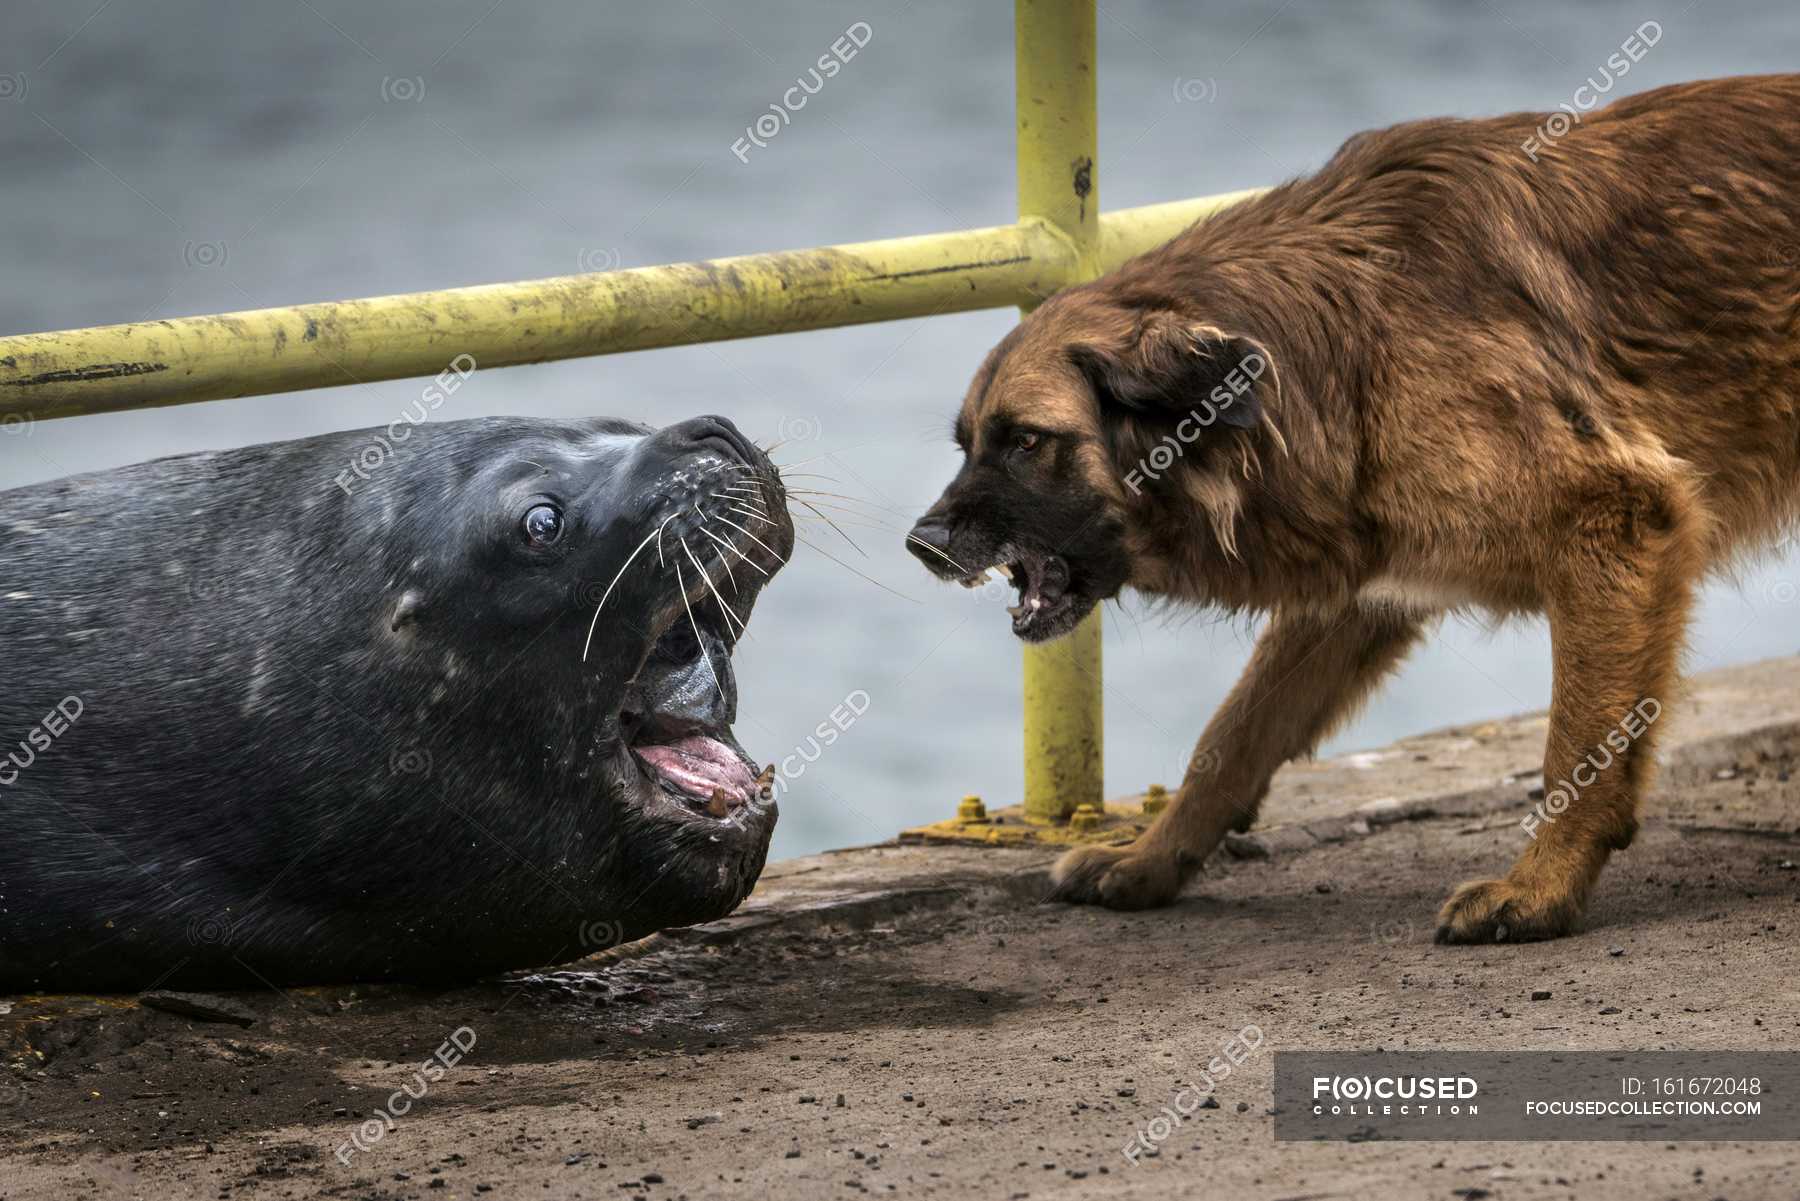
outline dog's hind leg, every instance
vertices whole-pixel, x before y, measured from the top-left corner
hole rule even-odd
[[[1554,659],[1553,692],[1544,761],[1545,797],[1520,823],[1531,841],[1503,879],[1466,882],[1452,894],[1440,912],[1437,941],[1461,943],[1552,938],[1568,932],[1582,914],[1590,890],[1612,851],[1628,846],[1637,828],[1636,809],[1653,771],[1656,722],[1673,705],[1671,696],[1690,606],[1703,568],[1697,534],[1699,519],[1677,489],[1648,481],[1608,480],[1591,495],[1571,498],[1570,534],[1554,567],[1547,597]]]
[[[1123,909],[1142,909],[1171,903],[1185,881],[1229,832],[1251,826],[1274,773],[1287,760],[1310,752],[1360,704],[1419,638],[1426,617],[1399,608],[1352,603],[1335,612],[1277,611],[1259,639],[1245,671],[1201,736],[1175,800],[1140,838],[1126,847],[1083,847],[1067,853],[1053,868],[1051,898]]]

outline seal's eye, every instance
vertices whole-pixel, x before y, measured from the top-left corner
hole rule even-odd
[[[562,511],[554,505],[538,504],[529,509],[522,521],[523,532],[528,542],[535,546],[548,546],[560,540],[564,531],[564,519]]]

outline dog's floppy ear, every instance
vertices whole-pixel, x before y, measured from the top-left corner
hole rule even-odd
[[[1164,413],[1172,416],[1192,414],[1203,425],[1219,424],[1246,429],[1257,428],[1263,415],[1258,386],[1274,370],[1268,352],[1254,340],[1164,311],[1142,315],[1121,342],[1109,345],[1087,342],[1071,346],[1071,357],[1093,387],[1102,406],[1118,406],[1141,414]]]

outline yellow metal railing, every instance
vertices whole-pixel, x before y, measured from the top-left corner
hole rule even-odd
[[[1018,203],[1021,221],[1040,220],[1069,243],[1073,259],[1066,283],[1086,281],[1102,273],[1097,171],[1096,37],[1094,0],[1015,0],[1015,59]],[[1065,819],[1081,804],[1104,804],[1103,754],[1102,627],[1096,608],[1063,640],[1024,647],[1023,679],[1024,807],[1028,817],[1049,821]]]
[[[1015,0],[1020,221],[1012,225],[812,249],[346,301],[0,337],[0,418],[48,419],[435,374],[452,355],[465,354],[494,367],[1006,306],[1029,308],[1064,285],[1084,281],[1175,236],[1193,222],[1254,192],[1249,191],[1100,214],[1095,105],[1095,0]],[[1027,650],[1025,661],[1026,812],[1045,820],[1066,818],[1077,804],[1102,800],[1101,634],[1096,614],[1066,640]]]

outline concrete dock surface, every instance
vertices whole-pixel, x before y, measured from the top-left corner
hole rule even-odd
[[[1133,915],[1039,903],[1053,850],[877,845],[775,864],[737,915],[536,974],[450,991],[365,985],[193,998],[0,997],[0,1198],[645,1198],[907,1196],[1046,1198],[1207,1196],[1318,1201],[1327,1198],[1790,1198],[1800,1194],[1800,1143],[1276,1143],[1270,1111],[1273,1051],[1301,1049],[1789,1049],[1800,1047],[1800,660],[1771,661],[1700,675],[1662,718],[1664,769],[1636,844],[1608,867],[1579,934],[1551,943],[1471,948],[1432,944],[1434,911],[1455,882],[1500,873],[1523,846],[1545,726],[1541,714],[1434,732],[1385,748],[1284,769],[1256,829],[1215,858],[1174,908]],[[1229,1039],[1253,1026],[1259,1045],[1179,1126],[1151,1124]]]

